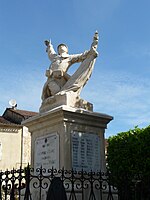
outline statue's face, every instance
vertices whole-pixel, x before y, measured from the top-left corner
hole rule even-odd
[[[60,45],[58,49],[58,53],[61,55],[63,53],[68,53],[68,48],[64,45]]]

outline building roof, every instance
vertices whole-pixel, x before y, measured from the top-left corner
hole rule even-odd
[[[34,116],[38,114],[37,112],[22,110],[21,110],[14,108],[6,108],[6,109],[3,114],[0,118],[0,123],[5,124],[19,124],[17,125],[21,124],[22,121]]]
[[[9,110],[22,116],[26,119],[33,116],[37,115],[39,113],[31,111],[21,110],[9,108],[8,108],[5,110],[9,109]]]
[[[0,117],[0,124],[10,124],[12,123],[1,116]]]

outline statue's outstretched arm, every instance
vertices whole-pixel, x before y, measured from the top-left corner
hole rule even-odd
[[[54,49],[52,43],[51,45],[51,40],[47,40],[44,42],[46,46],[47,46],[46,51],[48,54],[49,59],[52,61],[57,54]]]
[[[98,57],[98,52],[96,50],[98,43],[98,33],[96,32],[94,36],[92,44],[90,50],[88,51],[84,54],[82,56],[84,55],[86,57],[75,72],[70,78],[67,82],[63,87],[61,90],[62,91],[66,91],[64,92],[70,91],[77,92],[78,96],[79,95],[82,89],[89,79],[92,73],[94,66],[97,55]]]
[[[72,64],[80,62],[83,62],[86,58],[89,52],[90,51],[85,51],[84,53],[78,54],[70,55],[70,63]]]

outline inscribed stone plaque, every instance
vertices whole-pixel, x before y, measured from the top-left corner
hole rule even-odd
[[[41,167],[45,169],[51,169],[52,167],[58,169],[59,169],[59,137],[57,133],[53,133],[55,134],[50,134],[42,137],[38,137],[35,142],[35,151],[34,164],[34,168],[36,169]]]
[[[81,171],[82,169],[86,171],[95,171],[95,172],[100,170],[100,139],[98,135],[96,134],[90,133],[86,133],[74,131],[72,134],[72,165],[73,169],[78,170],[76,171]]]

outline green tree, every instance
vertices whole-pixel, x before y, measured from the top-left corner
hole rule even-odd
[[[133,197],[133,189],[137,190],[136,189],[140,186],[140,191],[141,193],[141,190],[144,195],[143,199],[150,199],[150,190],[149,192],[150,186],[150,126],[146,127],[148,128],[142,129],[135,127],[135,129],[120,133],[118,135],[110,137],[108,140],[107,160],[108,164],[108,169],[111,173],[112,181],[114,184],[118,189],[120,195],[120,199],[129,199],[131,200]],[[134,198],[135,200],[135,196],[134,194]]]

